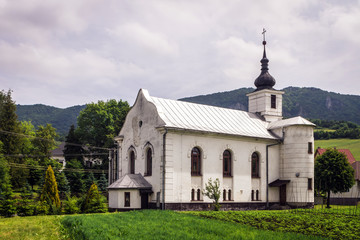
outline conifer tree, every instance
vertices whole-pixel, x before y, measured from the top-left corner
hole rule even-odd
[[[105,174],[104,171],[101,175],[99,180],[98,181],[98,186],[99,190],[103,192],[107,190],[106,189],[108,185],[108,182]]]
[[[45,182],[43,187],[42,192],[40,199],[42,201],[46,201],[49,205],[53,205],[57,207],[57,208],[60,207],[60,202],[57,184],[55,177],[54,172],[50,164],[46,172],[45,178]]]
[[[81,205],[81,209],[83,213],[100,213],[105,212],[107,211],[107,207],[105,201],[105,197],[101,195],[96,184],[94,183],[93,183],[90,188],[86,196]]]
[[[85,185],[85,188],[88,189],[90,188],[93,183],[97,183],[97,182],[94,176],[93,172],[91,172],[87,174],[86,173],[84,181]]]
[[[66,141],[63,152],[65,156],[65,160],[66,162],[72,160],[72,159],[76,159],[80,162],[83,163],[84,159],[83,154],[85,154],[85,151],[83,147],[81,146],[82,144],[80,140],[75,132],[75,127],[76,126],[72,125],[66,137]]]
[[[72,195],[76,195],[78,196],[85,191],[84,188],[84,183],[83,178],[84,174],[82,170],[83,170],[83,166],[82,165],[78,160],[74,159],[67,162],[65,168],[66,171],[65,174],[69,182],[70,188]]]
[[[6,160],[2,155],[0,152],[0,215],[4,216],[9,217],[16,213],[16,209],[14,195],[11,186],[9,171],[8,165]],[[2,147],[2,142],[0,140],[0,151]]]

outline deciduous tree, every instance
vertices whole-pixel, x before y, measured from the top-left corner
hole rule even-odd
[[[214,203],[214,209],[215,211],[219,211],[220,207],[219,200],[221,195],[220,186],[220,182],[218,178],[214,181],[213,182],[211,178],[208,181],[208,183],[205,183],[205,190],[203,191],[203,195],[204,195],[211,199]]]
[[[315,188],[319,191],[327,192],[327,207],[330,208],[330,196],[331,192],[335,193],[342,192],[347,192],[353,186],[355,182],[354,177],[354,170],[349,163],[347,159],[346,155],[340,152],[335,149],[327,149],[323,154],[318,156],[315,161]]]
[[[119,132],[125,120],[125,118],[130,108],[127,102],[112,100],[106,102],[102,101],[98,101],[98,103],[87,104],[86,108],[80,112],[78,119],[78,125],[76,132],[83,144],[88,144],[91,146],[99,147],[97,148],[93,148],[89,147],[91,152],[94,154],[108,154],[108,150],[99,148],[114,148],[114,138]],[[106,169],[108,168],[108,156],[102,157],[103,163],[103,168]]]

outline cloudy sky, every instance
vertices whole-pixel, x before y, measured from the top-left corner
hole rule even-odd
[[[267,50],[270,72],[277,82],[275,89],[291,86],[306,87],[315,87],[344,94],[360,94],[360,1],[286,0],[253,1],[237,0],[75,0],[68,1],[49,0],[0,0],[0,89],[13,89],[12,95],[16,103],[25,105],[39,103],[59,107],[66,107],[109,99],[126,100],[132,105],[140,88],[148,89],[151,95],[171,99],[232,90],[243,87],[253,87],[254,81],[260,72],[260,60],[262,56],[262,29],[266,28]]]

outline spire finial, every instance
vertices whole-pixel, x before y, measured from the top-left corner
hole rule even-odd
[[[262,43],[264,47],[263,53],[263,57],[260,62],[261,62],[261,73],[257,79],[255,81],[255,86],[258,88],[254,91],[256,91],[264,89],[274,89],[272,88],[275,84],[275,80],[268,72],[268,63],[269,61],[266,56],[266,46],[265,48],[266,42],[265,35],[266,31],[264,27],[262,32],[263,36],[263,41]]]
[[[264,29],[263,27],[263,33],[262,31],[263,37],[263,45],[266,45],[265,35],[266,31],[265,27]]]

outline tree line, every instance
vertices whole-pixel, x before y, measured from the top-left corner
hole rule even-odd
[[[0,214],[8,216],[13,214],[24,215],[45,214],[49,213],[54,214],[63,211],[68,213],[87,212],[81,207],[90,190],[105,193],[107,185],[107,173],[109,152],[115,147],[113,139],[119,131],[130,108],[127,102],[112,100],[88,104],[78,117],[78,127],[71,126],[68,133],[63,153],[66,163],[65,167],[51,156],[51,151],[57,148],[60,143],[55,140],[58,136],[55,129],[49,124],[39,126],[35,128],[31,121],[18,121],[16,113],[16,106],[11,97],[11,91],[2,90],[0,96]],[[46,171],[52,169],[57,189],[61,203],[65,203],[59,209],[56,204],[54,209],[52,201],[47,201],[49,197],[42,198],[46,182]],[[86,165],[86,161],[102,163],[90,166]]]
[[[321,140],[332,139],[341,138],[360,139],[360,126],[354,123],[347,121],[329,120],[311,119],[309,120],[315,124],[316,124],[316,128],[314,132],[314,136],[315,140]]]

